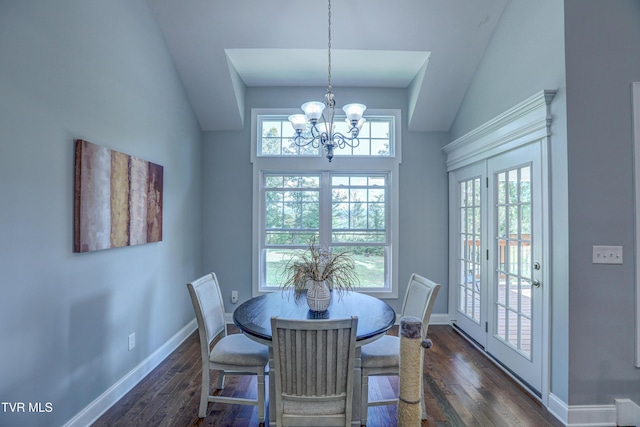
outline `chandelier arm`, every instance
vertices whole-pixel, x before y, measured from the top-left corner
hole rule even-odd
[[[311,137],[314,139],[318,138],[321,133],[319,129],[317,127],[317,123],[312,123],[310,130]]]
[[[299,147],[305,147],[310,145],[314,148],[319,148],[321,144],[321,141],[318,134],[318,136],[305,137],[303,134],[299,134],[290,139]]]
[[[359,139],[356,134],[356,136],[350,137],[346,136],[341,133],[337,132],[338,133],[333,134],[333,140],[335,144],[341,149],[347,146],[354,148],[358,147],[360,143]]]

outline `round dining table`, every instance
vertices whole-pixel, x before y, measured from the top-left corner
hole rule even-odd
[[[353,400],[352,426],[360,426],[361,378],[361,370],[360,347],[381,337],[395,324],[396,315],[393,309],[384,301],[375,297],[351,291],[340,294],[334,294],[328,309],[324,312],[313,312],[309,310],[304,293],[297,300],[293,294],[287,291],[282,292],[278,291],[252,298],[238,306],[233,314],[234,324],[248,337],[269,346],[269,371],[274,373],[271,326],[271,318],[275,316],[282,318],[298,320],[307,319],[341,319],[358,316],[356,355],[354,363]],[[275,402],[275,388],[274,381],[269,381],[269,425],[275,425],[275,406],[270,402]]]

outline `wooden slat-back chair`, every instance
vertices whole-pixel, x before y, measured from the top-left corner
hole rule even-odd
[[[271,320],[275,371],[269,379],[275,381],[275,389],[276,421],[278,426],[347,426],[351,425],[353,392],[353,369],[355,353],[357,318],[330,320],[288,320],[275,317]]]
[[[199,418],[206,418],[208,402],[214,402],[234,404],[254,405],[258,407],[258,416],[260,424],[265,421],[265,368],[269,360],[267,346],[258,343],[241,334],[227,335],[224,314],[224,305],[218,282],[215,273],[210,273],[187,284],[196,315],[201,346],[202,370],[202,380]],[[219,371],[216,389],[222,389],[224,384],[224,376],[226,372],[236,375],[256,375],[258,388],[257,399],[252,399],[228,396],[210,395],[210,370]],[[219,337],[218,341],[211,347],[212,342]]]

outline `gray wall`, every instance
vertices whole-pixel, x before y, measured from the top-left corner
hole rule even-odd
[[[640,403],[640,369],[634,368],[635,323],[634,264],[634,214],[631,82],[640,80],[640,0],[605,2],[594,0],[566,0],[565,4],[566,38],[567,108],[569,200],[570,271],[569,338],[570,371],[569,376],[570,405],[611,404],[615,397],[629,397]],[[591,264],[592,245],[621,245],[624,251],[624,264],[613,266]]]
[[[552,265],[548,266],[552,282],[547,284],[551,293],[551,392],[567,403],[568,396],[568,266],[567,192],[566,143],[566,104],[564,42],[564,14],[562,2],[555,0],[528,1],[524,0],[511,0],[507,5],[481,63],[468,90],[451,130],[452,139],[456,139],[541,90],[549,89],[559,90],[552,103],[552,133],[550,150],[552,183],[551,194],[551,251]]]
[[[252,194],[253,182],[250,158],[251,131],[250,126],[251,108],[291,108],[295,110],[308,99],[322,99],[327,88],[247,88],[245,123],[243,131],[205,132],[204,162],[203,247],[203,268],[217,272],[220,281],[227,313],[236,308],[230,304],[231,289],[239,290],[239,303],[251,298],[252,281]],[[400,168],[399,295],[403,296],[410,274],[416,272],[446,285],[448,280],[447,263],[447,210],[448,198],[444,156],[441,149],[449,140],[447,133],[419,133],[407,131],[406,91],[397,89],[359,89],[333,88],[339,105],[356,100],[364,103],[370,108],[399,108],[403,110],[402,123],[403,162]],[[434,309],[435,313],[447,313],[447,290],[443,289],[440,293]],[[402,299],[388,301],[397,311],[401,308]]]
[[[65,0],[53,2],[24,0],[0,2],[0,290],[0,402],[52,402],[52,413],[0,413],[0,425],[42,426],[62,425],[129,372],[195,317],[184,284],[200,270],[201,190],[201,132],[154,19],[145,2],[122,0],[101,1]],[[163,242],[81,254],[73,254],[74,139],[81,138],[164,166],[164,203]],[[127,351],[127,336],[136,332],[136,349]]]

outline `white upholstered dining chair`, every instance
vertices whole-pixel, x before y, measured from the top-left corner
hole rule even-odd
[[[223,300],[215,273],[210,273],[187,284],[196,315],[201,347],[202,369],[202,381],[199,417],[206,418],[208,402],[251,405],[257,406],[259,422],[264,424],[265,418],[265,369],[269,359],[267,346],[258,343],[241,334],[233,334],[227,335]],[[224,385],[224,379],[225,373],[236,375],[257,375],[257,399],[253,399],[216,395],[210,395],[210,386],[211,370],[218,371],[217,389],[221,390]],[[219,337],[218,341],[211,347],[212,342]]]
[[[292,320],[272,318],[272,336],[275,372],[271,372],[270,381],[275,381],[275,403],[276,421],[276,426],[350,426],[352,415],[353,387],[353,370],[355,355],[357,316],[349,319],[323,320]]]
[[[364,345],[361,349],[362,373],[361,388],[361,424],[366,426],[368,406],[388,405],[397,404],[398,398],[385,400],[369,401],[368,377],[376,375],[399,375],[400,369],[400,338],[396,336],[384,335],[383,337],[369,344]],[[412,316],[422,320],[422,338],[425,339],[432,311],[440,286],[432,281],[414,273],[411,277],[406,291],[400,317]],[[424,405],[424,396],[421,396],[422,419],[426,419],[426,413]],[[415,375],[422,375],[422,363],[420,372]]]

